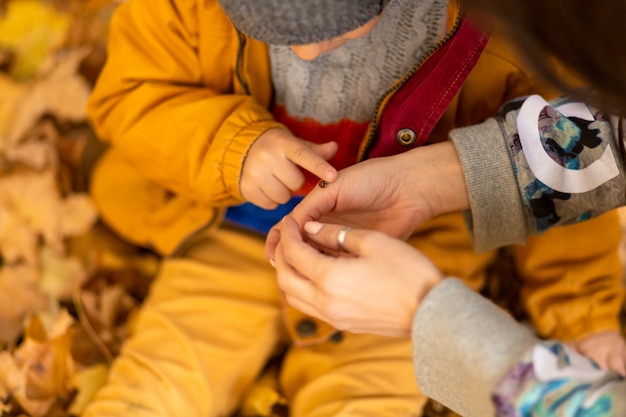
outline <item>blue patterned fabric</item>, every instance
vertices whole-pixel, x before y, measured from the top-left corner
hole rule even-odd
[[[503,107],[504,111],[517,113],[517,129],[509,139],[511,155],[516,162],[516,174],[523,185],[522,198],[525,206],[530,210],[535,221],[533,229],[540,233],[557,224],[568,224],[586,220],[600,213],[592,207],[581,212],[579,206],[578,215],[564,221],[563,215],[575,195],[587,194],[602,185],[614,181],[622,181],[618,174],[612,149],[610,149],[611,127],[600,112],[582,103],[562,99],[548,103],[536,95],[520,100],[514,101]],[[529,171],[521,172],[520,167],[530,167]],[[600,180],[598,184],[593,183],[596,178]]]
[[[546,342],[535,347],[524,360],[511,370],[496,388],[492,397],[499,417],[612,417],[616,415],[612,413],[613,400],[611,388],[625,379],[615,372],[602,370],[590,359],[581,355],[560,342]]]

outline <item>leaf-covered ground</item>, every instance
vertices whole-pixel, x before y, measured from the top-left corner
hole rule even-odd
[[[85,102],[104,60],[104,45],[109,17],[116,4],[115,0],[0,0],[0,408],[2,416],[76,416],[104,380],[110,362],[116,355],[132,324],[133,315],[158,267],[158,258],[124,243],[100,224],[95,210],[85,191],[87,162],[82,156],[86,145],[93,142],[93,133],[86,120]]]
[[[133,318],[160,263],[154,255],[126,244],[98,222],[98,216],[85,192],[90,151],[86,148],[94,144],[94,135],[86,120],[85,101],[104,61],[107,26],[112,11],[122,0],[0,0],[0,410],[2,416],[63,416],[78,415],[92,395],[103,383],[109,366],[132,327]],[[435,407],[427,415],[445,415],[444,409]]]

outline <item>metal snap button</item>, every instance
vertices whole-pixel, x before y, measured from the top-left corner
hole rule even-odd
[[[308,337],[313,336],[316,332],[317,328],[317,324],[313,321],[309,319],[301,319],[296,325],[296,331],[299,336],[304,337]]]
[[[336,344],[340,343],[342,341],[344,337],[343,332],[339,331],[337,331],[331,336],[330,341]]]
[[[417,137],[414,131],[408,128],[405,128],[398,131],[396,135],[396,142],[400,145],[406,147],[415,144]]]

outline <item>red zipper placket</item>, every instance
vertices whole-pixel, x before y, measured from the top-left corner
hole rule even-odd
[[[366,134],[366,138],[357,158],[357,162],[362,162],[371,149],[378,129],[378,123],[382,105],[386,98],[406,84],[406,83],[420,68],[424,63],[430,57],[444,45],[448,42],[457,31],[463,17],[460,9],[456,17],[455,22],[453,26],[444,37],[431,47],[409,71],[395,84],[386,91],[383,94],[377,101],[371,122]]]

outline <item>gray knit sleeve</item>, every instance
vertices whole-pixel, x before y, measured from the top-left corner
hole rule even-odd
[[[513,415],[526,415],[524,410],[550,410],[545,416],[575,415],[617,417],[626,416],[626,380],[615,372],[601,370],[588,359],[556,341],[541,341],[491,302],[471,290],[456,278],[448,278],[431,290],[424,299],[414,318],[412,334],[415,376],[424,393],[465,417],[477,417]]]
[[[457,150],[465,177],[471,209],[467,216],[476,251],[484,251],[499,246],[524,242],[528,236],[526,212],[522,203],[513,163],[505,141],[506,135],[497,119],[490,119],[481,124],[451,131],[450,137]]]
[[[453,130],[450,135],[459,155],[466,179],[471,207],[471,225],[476,249],[481,251],[508,244],[524,242],[528,235],[540,234],[554,226],[570,224],[590,219],[611,209],[626,205],[626,187],[624,178],[623,129],[622,120],[606,116],[595,108],[563,97],[548,103],[537,95],[510,102],[502,108],[500,115],[479,125]]]
[[[423,392],[465,417],[483,417],[496,415],[490,398],[494,387],[537,341],[529,332],[492,303],[474,292],[457,279],[448,278],[434,288],[424,299],[414,319],[412,333],[415,372],[418,383]]]

